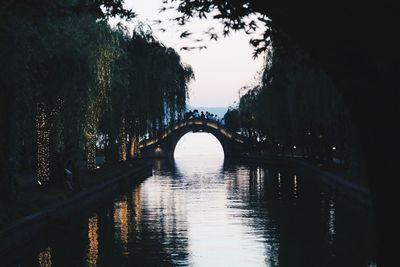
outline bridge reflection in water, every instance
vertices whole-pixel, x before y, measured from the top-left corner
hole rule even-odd
[[[174,266],[178,265],[191,266],[373,266],[376,257],[375,244],[372,237],[371,219],[369,213],[309,178],[287,169],[258,165],[235,164],[224,159],[221,153],[212,155],[206,153],[194,155],[192,150],[197,143],[206,151],[208,145],[214,145],[207,134],[195,134],[185,135],[176,152],[191,152],[178,154],[175,161],[164,159],[154,161],[154,174],[141,184],[132,188],[129,192],[116,198],[84,220],[48,235],[44,234],[35,254],[22,256],[20,266],[82,266]]]

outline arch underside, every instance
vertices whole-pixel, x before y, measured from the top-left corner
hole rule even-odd
[[[177,144],[184,135],[190,132],[204,132],[212,134],[220,143],[223,149],[225,157],[242,151],[245,143],[241,137],[234,133],[229,132],[226,128],[214,121],[210,121],[197,119],[184,122],[174,125],[163,134],[160,140],[148,140],[142,147],[142,157],[166,157],[173,158],[174,152]]]
[[[202,128],[198,129],[191,129],[184,131],[180,132],[179,135],[175,136],[175,137],[173,141],[170,146],[170,152],[172,155],[173,156],[177,145],[181,138],[187,134],[193,132],[193,133],[200,132],[212,134],[218,141],[220,143],[223,150],[224,155],[226,155],[226,149],[227,151],[226,145],[224,141],[224,139],[221,135],[210,129],[207,129]]]

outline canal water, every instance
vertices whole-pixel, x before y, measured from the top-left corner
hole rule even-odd
[[[369,212],[309,177],[305,177],[292,170],[265,165],[235,163],[224,160],[222,148],[215,138],[205,132],[185,135],[178,144],[174,161],[155,160],[153,175],[139,185],[134,186],[125,194],[117,197],[88,217],[68,226],[44,235],[36,251],[22,256],[18,266],[375,266],[376,255],[371,226],[371,218]]]

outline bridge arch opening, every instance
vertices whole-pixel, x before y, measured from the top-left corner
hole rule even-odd
[[[190,132],[183,135],[176,144],[173,154],[175,159],[190,158],[197,157],[201,158],[202,157],[224,158],[225,153],[222,145],[218,139],[213,134],[205,132]]]

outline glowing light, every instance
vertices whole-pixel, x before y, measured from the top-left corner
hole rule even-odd
[[[114,221],[116,228],[116,236],[118,239],[122,244],[124,248],[124,253],[128,253],[127,247],[129,234],[129,219],[128,202],[125,200],[121,200],[123,201],[116,202],[114,206]]]
[[[42,184],[50,179],[50,129],[46,112],[45,104],[41,103],[37,103],[36,124],[36,129],[37,137],[36,135],[37,143],[37,176],[39,184]]]
[[[89,219],[88,224],[88,245],[87,262],[89,266],[95,266],[97,265],[98,253],[98,248],[99,244],[98,239],[98,222],[97,215]]]
[[[96,169],[100,169],[100,166],[97,166]]]
[[[336,149],[335,145],[333,148],[332,146],[332,150],[336,150]]]
[[[155,153],[160,154],[162,150],[162,148],[158,147],[155,149]]]
[[[328,228],[328,234],[329,238],[328,242],[332,245],[335,237],[335,208],[333,200],[331,199],[329,203],[329,207]]]
[[[311,135],[311,132],[308,132],[307,135]]]
[[[141,189],[140,184],[136,189],[134,193],[133,193],[134,195],[132,199],[134,200],[134,207],[135,205],[134,211],[134,215],[136,224],[134,224],[138,227],[140,225],[142,213],[142,208],[141,193]]]
[[[130,149],[129,153],[132,160],[135,156],[136,156],[138,147],[138,139],[135,135],[134,137],[131,137],[130,144]]]
[[[112,73],[111,71],[112,63],[117,54],[113,51],[112,47],[106,44],[102,44],[97,47],[96,62],[94,71],[96,76],[94,88],[91,88],[91,100],[88,105],[86,116],[86,121],[85,130],[86,134],[87,164],[88,171],[96,169],[96,135],[100,116],[103,111],[105,104],[105,100],[111,91],[112,79]]]
[[[119,160],[122,161],[126,161],[127,157],[127,141],[126,143],[127,136],[125,124],[125,118],[123,118],[122,123],[123,126],[121,127],[120,132],[120,151]]]
[[[278,173],[278,198],[281,200],[282,195],[281,190],[281,175],[282,174]]]
[[[293,145],[293,149],[296,149],[298,147],[294,146]]]
[[[89,134],[87,137],[86,147],[87,149],[87,166],[88,170],[92,170],[96,169],[96,143],[97,137],[96,139],[96,134]]]
[[[38,184],[41,185],[43,184],[39,181],[41,180],[38,180]]]
[[[51,255],[51,248],[49,247],[43,251],[39,253],[38,258],[38,262],[41,267],[50,267],[52,266]]]

